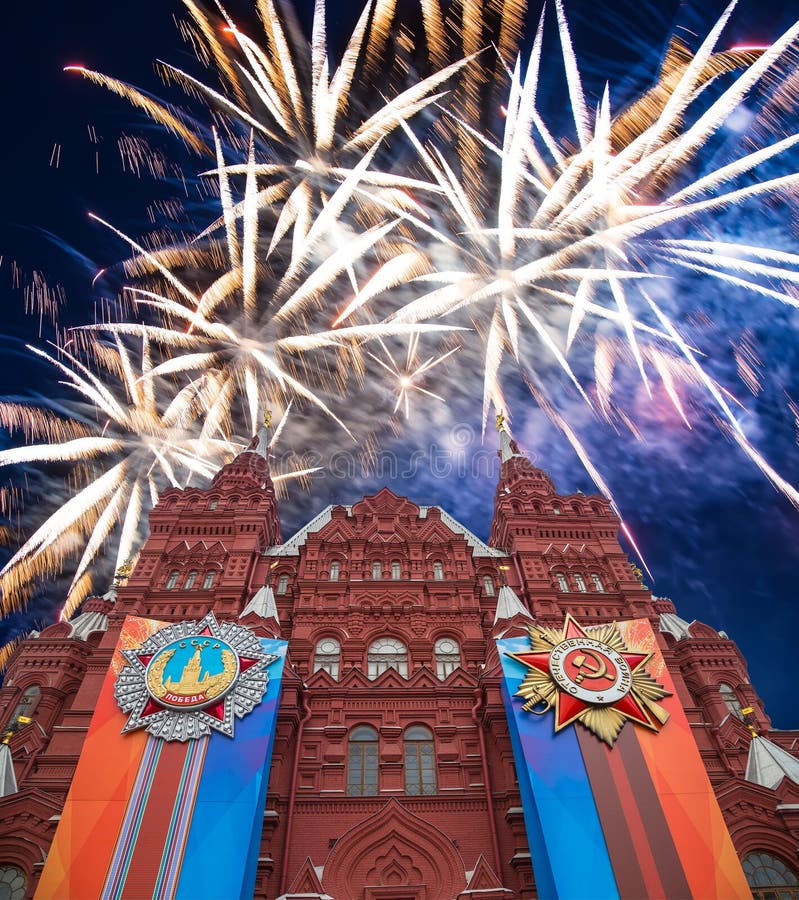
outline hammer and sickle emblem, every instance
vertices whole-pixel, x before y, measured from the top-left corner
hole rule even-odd
[[[581,684],[586,679],[592,680],[604,678],[611,680],[614,679],[608,675],[608,667],[607,660],[603,657],[589,649],[584,649],[584,653],[574,657],[573,664],[578,671],[574,679],[577,684]],[[594,666],[589,665],[588,660],[594,661]]]

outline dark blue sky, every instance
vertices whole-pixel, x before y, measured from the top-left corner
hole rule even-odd
[[[171,5],[163,0],[142,0],[132,5],[94,0],[66,5],[50,1],[44,4],[15,4],[4,10],[5,29],[2,170],[6,175],[0,226],[0,294],[3,304],[2,395],[54,391],[42,369],[21,351],[23,342],[37,339],[38,321],[23,314],[23,292],[15,283],[12,260],[18,264],[23,284],[41,270],[51,285],[62,283],[70,300],[61,321],[75,324],[91,317],[94,298],[90,282],[97,269],[121,258],[124,249],[86,216],[91,209],[132,234],[147,227],[146,205],[169,188],[122,174],[115,142],[120,132],[136,133],[148,128],[125,104],[73,75],[62,73],[63,65],[80,63],[157,90],[151,63],[157,56],[181,63],[186,52],[173,26]],[[748,657],[751,676],[777,726],[799,725],[791,678],[799,621],[796,612],[796,582],[799,569],[799,515],[725,439],[708,427],[678,438],[658,438],[657,422],[645,444],[638,445],[609,433],[596,433],[592,445],[655,577],[654,592],[672,597],[685,619],[698,618],[727,631]],[[653,70],[668,34],[678,24],[698,32],[723,6],[573,1],[565,3],[592,91],[600,91],[606,78],[614,84]],[[439,502],[485,538],[490,520],[494,478],[435,474],[428,462],[408,474],[402,465],[378,478],[329,475],[317,482],[311,495],[283,505],[284,532],[289,533],[327,502],[352,502],[362,492],[388,480],[394,489],[421,503]],[[786,407],[786,395],[799,399],[796,317],[783,312],[776,316],[754,303],[738,312],[769,364],[764,392],[751,407],[758,424],[758,445],[784,477],[799,485],[794,422]],[[519,437],[564,492],[593,489],[566,442],[539,418],[531,415]],[[731,29],[729,42],[761,43],[776,36],[799,12],[799,3],[742,2]],[[359,5],[329,0],[334,28],[349,27]],[[452,448],[451,435],[436,435],[433,415],[426,445],[398,444],[401,459],[437,441]],[[742,219],[741,233],[765,227],[761,215]],[[463,453],[468,460],[479,445],[470,439]],[[50,164],[54,146],[61,147],[58,168]]]

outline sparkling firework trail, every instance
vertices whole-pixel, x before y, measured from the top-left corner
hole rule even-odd
[[[0,571],[0,586],[5,610],[16,608],[40,579],[59,576],[68,560],[78,558],[67,593],[65,609],[71,613],[91,588],[87,574],[116,529],[119,533],[116,543],[116,568],[135,556],[140,537],[140,524],[164,486],[183,486],[192,473],[209,478],[230,447],[219,441],[198,441],[191,428],[203,409],[203,386],[190,384],[178,392],[146,376],[152,369],[151,350],[145,338],[133,350],[118,339],[110,343],[94,342],[85,352],[56,346],[51,352],[32,347],[28,349],[52,366],[70,392],[67,399],[49,407],[7,402],[0,405],[0,422],[12,433],[23,429],[28,444],[0,452],[0,466],[43,464],[70,468],[65,481],[69,495],[38,528],[28,537]]]
[[[397,398],[393,411],[395,413],[402,407],[406,419],[410,417],[410,396],[414,391],[445,403],[445,398],[421,386],[420,382],[427,376],[429,372],[460,349],[455,347],[440,355],[431,356],[423,362],[419,362],[419,334],[413,334],[408,342],[404,364],[399,364],[384,341],[379,340],[385,359],[373,353],[369,352],[371,358],[395,379]]]
[[[738,204],[795,194],[799,174],[767,175],[799,146],[799,134],[779,131],[791,107],[799,22],[768,47],[717,49],[735,4],[730,5],[694,53],[673,39],[654,86],[621,110],[612,109],[608,87],[595,103],[586,90],[561,1],[551,3],[559,50],[550,50],[543,14],[528,59],[518,58],[524,3],[420,0],[424,37],[419,50],[397,14],[395,0],[373,0],[365,6],[336,67],[328,55],[324,0],[315,3],[310,46],[288,8],[257,0],[261,35],[253,39],[221,10],[217,17],[186,0],[183,31],[206,71],[202,77],[160,62],[160,73],[203,107],[195,117],[117,79],[84,68],[69,67],[131,102],[203,159],[204,177],[218,195],[222,213],[190,238],[135,240],[104,221],[136,254],[123,265],[128,283],[114,313],[80,331],[86,358],[63,348],[41,354],[65,376],[79,403],[56,410],[7,403],[2,424],[25,431],[29,446],[0,453],[0,464],[66,461],[75,464],[78,492],[24,541],[0,575],[6,609],[19,604],[35,579],[58,574],[77,544],[86,543],[73,575],[69,604],[84,595],[89,568],[114,528],[119,526],[118,563],[134,554],[139,520],[161,485],[210,474],[234,437],[255,430],[261,409],[296,402],[347,432],[350,426],[335,404],[359,381],[368,381],[367,357],[388,374],[399,410],[410,413],[410,392],[445,400],[417,383],[455,351],[418,362],[419,334],[461,328],[461,350],[451,361],[459,384],[481,372],[483,428],[491,412],[530,401],[525,384],[567,439],[599,487],[610,492],[562,406],[577,396],[594,417],[637,430],[616,392],[618,368],[633,368],[649,397],[661,390],[688,428],[702,392],[704,419],[714,419],[779,490],[799,506],[799,495],[762,457],[744,433],[730,389],[716,381],[686,327],[663,295],[682,272],[795,308],[799,254],[714,236],[707,222]],[[759,142],[738,141],[730,159],[711,166],[702,155],[741,105],[754,112]],[[572,122],[565,131],[546,109],[551,58],[559,59]],[[125,137],[119,151],[132,171],[169,172],[167,161],[138,140]],[[410,342],[404,365],[387,348],[397,337]],[[162,217],[176,222],[180,212],[165,204]],[[378,341],[385,355],[365,350],[368,341]]]

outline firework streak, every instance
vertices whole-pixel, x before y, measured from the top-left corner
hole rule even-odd
[[[648,621],[637,620],[618,623],[626,645],[654,652],[647,668],[671,694],[660,702],[670,717],[657,733],[627,722],[612,749],[578,723],[555,733],[552,712],[537,716],[522,710],[522,699],[514,696],[526,674],[524,666],[506,654],[530,652],[528,637],[497,640],[504,674],[503,688],[538,896],[557,898],[674,897],[715,898],[752,897],[682,707]]]
[[[136,646],[166,623],[128,616],[122,630],[112,664],[106,676],[55,837],[35,897],[116,900],[120,898],[212,898],[252,896],[286,647],[286,642],[261,638],[264,652],[280,657],[269,666],[269,683],[261,703],[251,713],[236,722],[234,739],[220,733],[185,742],[167,742],[141,731],[120,734],[127,719],[114,700],[114,682],[125,661],[120,649]]]

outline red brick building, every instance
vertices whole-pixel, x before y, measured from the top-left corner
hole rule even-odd
[[[567,610],[585,625],[646,615],[656,629],[734,840],[757,897],[799,898],[799,731],[773,731],[736,644],[709,625],[681,620],[670,600],[652,597],[618,543],[619,521],[602,496],[559,495],[549,477],[521,455],[505,433],[501,435],[502,463],[488,545],[440,507],[418,505],[385,489],[349,505],[327,507],[289,540],[281,540],[277,505],[263,448],[264,432],[206,488],[165,491],[150,518],[150,536],[127,582],[87,601],[78,615],[24,641],[10,663],[0,694],[0,724],[12,735],[0,761],[0,896],[20,900],[35,889],[122,620],[130,613],[168,621],[200,618],[211,608],[220,620],[239,620],[264,636],[278,636],[290,641],[263,831],[256,896],[383,900],[535,897],[535,887],[500,690],[500,669],[493,638],[524,629],[529,620],[559,627]]]

